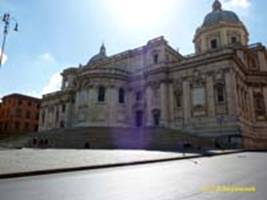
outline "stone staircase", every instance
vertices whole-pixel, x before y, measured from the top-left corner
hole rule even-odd
[[[31,133],[19,139],[2,142],[4,144],[8,147],[26,147],[47,148],[45,147],[53,148],[76,149],[81,149],[86,147],[87,142],[90,149],[137,149],[160,150],[176,150],[180,148],[185,144],[196,147],[203,146],[212,147],[213,145],[212,140],[207,139],[195,136],[181,131],[162,128],[98,128],[87,127],[83,128],[59,129],[36,133]],[[34,144],[33,141],[35,137],[38,143],[42,140],[47,140],[49,144]]]

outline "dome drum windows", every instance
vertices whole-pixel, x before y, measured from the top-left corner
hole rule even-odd
[[[217,49],[221,47],[221,41],[220,32],[215,32],[217,33],[213,33],[209,35],[208,34],[207,41],[207,49],[211,49],[212,50]]]
[[[119,88],[118,100],[120,104],[121,102],[121,104],[125,103],[125,90],[123,88]]]
[[[100,86],[98,90],[98,102],[104,102],[105,100],[105,95],[106,91],[105,87],[101,86]]]
[[[210,48],[213,49],[217,49],[218,47],[218,43],[217,39],[214,39],[210,40]]]
[[[229,31],[227,32],[228,44],[236,44],[241,42],[241,37],[239,33],[240,32],[234,31]]]

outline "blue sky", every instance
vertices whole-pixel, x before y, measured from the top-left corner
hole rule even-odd
[[[212,0],[0,0],[0,16],[5,12],[9,12],[18,20],[20,27],[19,33],[9,32],[5,53],[8,59],[0,70],[0,96],[16,92],[37,96],[58,89],[60,82],[60,73],[64,68],[86,63],[93,55],[97,53],[102,42],[105,43],[109,55],[115,54],[125,50],[135,48],[143,45],[150,39],[163,35],[174,48],[178,48],[182,54],[194,53],[192,40],[195,30],[202,22],[204,17],[211,9]],[[261,42],[265,45],[267,44],[267,30],[266,25],[267,15],[266,11],[267,1],[257,0],[222,0],[224,8],[234,10],[246,25],[250,33],[250,43]],[[3,24],[0,24],[0,38],[2,43],[2,34]]]

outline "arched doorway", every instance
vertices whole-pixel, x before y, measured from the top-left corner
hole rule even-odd
[[[143,125],[143,111],[137,111],[135,117],[135,123],[136,127],[142,127]]]
[[[152,112],[153,116],[153,121],[155,127],[156,125],[156,127],[160,125],[160,110],[158,109],[154,109]]]

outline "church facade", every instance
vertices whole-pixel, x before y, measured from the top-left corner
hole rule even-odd
[[[99,53],[90,59],[87,64],[67,69],[62,72],[62,87],[60,91],[43,96],[41,107],[39,123],[39,131],[61,128],[84,127],[162,127],[180,130],[203,137],[216,138],[222,138],[227,142],[238,143],[243,146],[251,148],[267,148],[267,52],[265,47],[260,43],[249,45],[249,34],[245,26],[234,12],[223,10],[221,3],[216,0],[212,6],[212,11],[206,16],[202,25],[197,29],[194,37],[195,53],[191,55],[182,55],[170,46],[165,39],[161,37],[148,41],[146,45],[111,56],[107,56],[105,47],[103,44]]]

